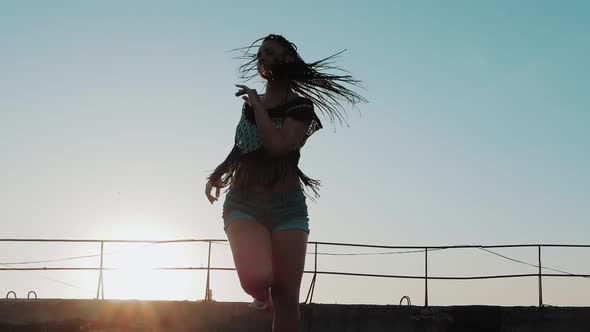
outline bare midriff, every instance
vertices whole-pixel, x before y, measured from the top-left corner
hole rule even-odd
[[[252,184],[247,186],[247,187],[232,185],[231,188],[237,187],[235,189],[246,190],[256,192],[267,192],[271,193],[276,192],[287,192],[295,190],[301,188],[300,180],[297,174],[291,173],[286,176],[284,180],[276,183],[269,186]]]

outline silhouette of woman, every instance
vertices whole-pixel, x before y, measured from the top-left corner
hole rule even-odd
[[[326,73],[327,70],[343,70],[332,66],[331,60],[341,52],[316,62],[306,63],[298,54],[296,45],[279,35],[272,34],[254,41],[249,47],[236,49],[244,53],[240,58],[248,61],[240,67],[241,78],[247,80],[259,75],[265,82],[265,93],[261,94],[245,85],[236,85],[238,89],[236,96],[241,96],[244,100],[241,117],[236,129],[234,146],[228,156],[208,177],[206,185],[206,196],[212,204],[219,199],[220,188],[228,188],[223,207],[224,229],[228,238],[242,288],[255,299],[251,307],[271,311],[273,315],[273,331],[287,332],[299,330],[299,300],[300,286],[304,267],[309,229],[305,187],[309,189],[318,197],[319,181],[306,176],[298,166],[301,149],[312,134],[322,128],[322,124],[315,112],[316,107],[331,121],[345,122],[342,102],[353,105],[367,101],[360,95],[344,85],[359,87],[361,83],[347,74],[339,75]]]

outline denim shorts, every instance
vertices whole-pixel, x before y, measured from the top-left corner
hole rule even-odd
[[[256,192],[240,189],[232,188],[227,194],[224,202],[223,209],[224,230],[226,231],[229,224],[234,221],[246,219],[261,224],[269,229],[269,231],[292,230],[301,230],[309,234],[309,220],[305,194],[302,189],[285,192]]]

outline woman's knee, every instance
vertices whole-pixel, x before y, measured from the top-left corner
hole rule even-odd
[[[272,273],[263,271],[257,272],[251,272],[244,272],[240,273],[240,281],[241,285],[245,292],[251,295],[255,295],[265,291],[271,286],[272,282]]]

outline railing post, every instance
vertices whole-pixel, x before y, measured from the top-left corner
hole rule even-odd
[[[212,244],[210,240],[208,242],[208,256],[207,275],[206,280],[205,297],[205,301],[209,301],[211,300],[210,295],[210,277],[211,257],[211,248]]]
[[[425,305],[427,308],[429,304],[428,303],[428,247],[425,247]]]
[[[101,242],[100,263],[99,276],[97,292],[96,299],[99,299],[99,295],[102,291],[102,298],[104,301],[104,293],[103,274],[103,263],[104,243],[102,240]]]
[[[541,245],[538,245],[538,278],[539,298],[539,307],[542,307],[543,305],[542,286],[542,269],[541,250]]]
[[[317,248],[317,242],[315,243],[314,262],[314,273],[311,281],[309,290],[305,300],[305,303],[311,303],[313,297],[313,293],[315,288],[315,284],[317,275],[317,257],[318,253]]]
[[[314,273],[312,289],[311,290],[310,303],[312,302],[315,289],[317,274],[317,256],[318,258],[317,242],[315,242],[314,247]]]

